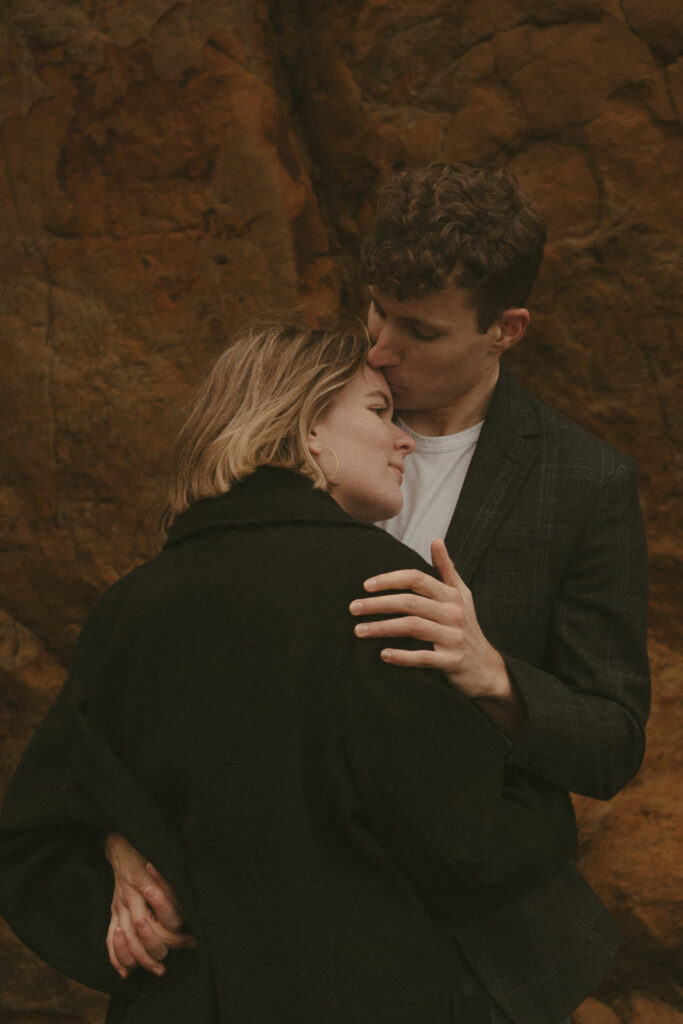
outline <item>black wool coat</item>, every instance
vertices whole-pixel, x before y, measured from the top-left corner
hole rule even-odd
[[[541,892],[564,911],[560,927],[568,947],[585,947],[584,988],[594,980],[596,951],[615,942],[612,927],[599,902],[569,862],[576,838],[567,794],[506,764],[509,745],[473,704],[446,685],[439,674],[383,664],[380,642],[355,639],[348,606],[370,574],[424,564],[416,554],[372,526],[358,523],[297,473],[260,469],[225,496],[201,502],[178,520],[161,555],[123,579],[102,597],[83,629],[69,680],[30,745],[9,789],[0,821],[0,910],[22,939],[65,974],[112,993],[109,1021],[265,1024],[474,1024],[481,1007],[461,1001],[458,943],[466,954],[478,920],[496,916]],[[176,886],[198,949],[171,955],[163,981],[140,972],[124,984],[109,967],[104,944],[112,886],[100,839],[110,829],[120,830]],[[498,928],[490,954],[530,959],[529,939]],[[535,1006],[520,1009],[517,1020],[536,1024],[539,1007],[564,1010],[542,987]]]

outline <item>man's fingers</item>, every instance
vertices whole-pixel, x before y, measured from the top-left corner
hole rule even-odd
[[[443,592],[443,584],[431,576],[419,570],[399,570],[379,575],[364,581],[363,586],[366,591],[373,592],[388,590],[410,590],[425,596],[436,598]]]
[[[378,575],[364,581],[364,589],[370,592],[377,592],[387,590],[411,590],[423,595],[440,600],[444,594],[444,586],[457,589],[467,588],[453,565],[443,540],[434,540],[431,549],[433,564],[441,576],[441,581],[419,570],[400,570]]]
[[[454,566],[446,547],[445,542],[441,539],[435,539],[431,545],[431,551],[432,563],[434,567],[438,572],[442,580],[446,585],[457,588],[462,581]]]
[[[381,651],[381,657],[383,661],[400,666],[444,669],[446,660],[443,655],[429,649],[422,649],[413,651],[387,648]]]
[[[427,619],[412,616],[396,619],[390,619],[358,624],[354,627],[354,632],[357,636],[365,638],[388,637],[407,637],[453,649],[457,648],[461,638],[460,631],[456,628]]]
[[[348,608],[353,615],[372,615],[385,614],[392,615],[401,614],[428,619],[444,624],[459,624],[461,613],[457,605],[440,601],[410,593],[402,593],[394,595],[390,594],[356,600]]]

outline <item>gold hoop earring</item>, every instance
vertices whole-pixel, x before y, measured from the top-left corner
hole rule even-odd
[[[328,485],[334,483],[334,478],[337,474],[339,470],[339,461],[338,457],[336,453],[333,449],[326,445],[320,444],[321,450],[326,450],[330,451],[334,458],[336,463],[334,473],[327,479]]]

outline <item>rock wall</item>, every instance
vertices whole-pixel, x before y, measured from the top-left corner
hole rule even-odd
[[[136,0],[4,0],[0,22],[0,224],[2,372],[0,376],[0,724],[2,785],[64,676],[79,626],[98,593],[156,548],[155,523],[168,446],[188,386],[211,360],[231,326],[246,314],[301,304],[312,311],[363,302],[353,269],[360,236],[371,214],[373,188],[396,167],[439,159],[502,163],[511,167],[548,216],[551,243],[533,299],[533,328],[513,357],[515,371],[541,396],[639,460],[652,564],[652,644],[655,696],[647,761],[635,782],[609,804],[578,800],[584,869],[625,930],[624,950],[599,992],[576,1013],[576,1024],[672,1024],[683,1019],[680,886],[674,884],[683,858],[675,785],[681,767],[683,667],[676,646],[682,584],[680,525],[682,411],[680,337],[683,12],[673,0],[451,0]],[[0,1009],[7,1022],[100,1022],[103,1001],[45,968],[5,930],[0,933]]]

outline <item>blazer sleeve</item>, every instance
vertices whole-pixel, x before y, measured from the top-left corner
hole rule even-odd
[[[646,643],[647,611],[647,565],[646,544],[637,491],[635,465],[629,460],[622,460],[604,482],[560,585],[553,607],[546,653],[541,668],[525,662],[523,658],[504,655],[510,676],[527,704],[528,724],[509,755],[509,763],[533,772],[544,780],[569,791],[608,800],[626,784],[636,772],[643,758],[650,691],[650,682]]]
[[[427,899],[431,896],[441,913],[461,913],[465,902],[497,901],[536,886],[575,853],[575,819],[566,793],[541,783],[531,783],[520,774],[503,772],[507,742],[475,705],[443,682],[439,674],[387,665],[380,660],[381,641],[354,641],[355,679],[348,706],[347,754],[367,828],[409,873]]]

